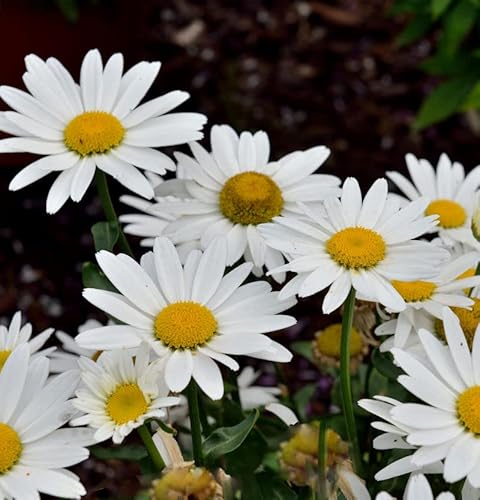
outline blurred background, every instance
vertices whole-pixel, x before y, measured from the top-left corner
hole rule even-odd
[[[478,163],[478,141],[479,121],[476,109],[480,107],[479,0],[344,0],[334,1],[246,0],[241,2],[177,0],[108,1],[44,0],[0,0],[0,45],[2,49],[0,83],[22,88],[23,57],[32,52],[43,58],[54,56],[61,60],[77,79],[82,58],[89,48],[99,47],[105,59],[117,51],[124,52],[127,68],[140,60],[160,60],[164,65],[150,92],[152,97],[177,88],[191,92],[191,99],[181,108],[206,114],[210,124],[228,123],[237,129],[265,130],[270,134],[273,160],[293,150],[325,143],[333,153],[321,171],[342,177],[357,176],[364,188],[389,169],[405,171],[404,156],[408,151],[436,162],[441,151],[464,164],[467,170]],[[17,309],[22,310],[37,332],[49,326],[75,334],[77,327],[89,317],[104,318],[82,299],[81,263],[92,259],[93,249],[90,226],[103,218],[93,187],[79,206],[71,201],[55,216],[45,214],[45,201],[51,177],[15,193],[8,192],[8,183],[19,169],[33,159],[26,155],[1,155],[0,166],[0,318],[10,318]],[[96,488],[117,491],[115,498],[127,497],[138,488],[133,474],[95,464]],[[318,299],[302,301],[295,312],[300,322],[287,336],[309,338],[321,322]],[[318,379],[316,372],[302,365],[300,383]],[[329,389],[329,380],[320,379],[318,405]],[[113,484],[121,476],[123,482],[121,495]],[[123,191],[112,183],[115,200]],[[117,204],[120,213],[130,210]],[[133,242],[138,257],[141,249]]]

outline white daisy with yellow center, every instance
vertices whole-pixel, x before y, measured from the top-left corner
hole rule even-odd
[[[102,350],[138,347],[142,341],[149,343],[158,355],[165,360],[165,380],[171,391],[182,392],[193,377],[204,392],[213,399],[221,399],[224,389],[222,375],[214,359],[236,371],[240,367],[228,354],[240,354],[283,362],[291,360],[291,353],[264,334],[289,327],[297,321],[292,316],[277,314],[293,305],[295,300],[280,301],[267,282],[256,282],[240,286],[250,273],[253,264],[245,262],[225,275],[227,256],[227,245],[224,238],[215,239],[203,253],[197,249],[191,252],[182,266],[174,245],[167,238],[157,238],[153,250],[142,257],[140,265],[124,254],[115,255],[105,251],[97,253],[97,260],[101,269],[120,293],[91,289],[84,290],[84,298],[125,324],[103,327],[82,333],[75,339],[81,347]]]
[[[79,86],[75,82],[71,75],[57,59],[51,57],[45,61],[32,54],[25,58],[26,70],[23,79],[29,93],[7,86],[0,87],[0,96],[14,111],[1,112],[0,129],[17,137],[0,140],[0,152],[27,152],[43,156],[19,172],[10,183],[9,190],[18,190],[53,172],[59,173],[50,190],[47,199],[47,213],[56,213],[69,198],[77,202],[81,200],[92,180],[97,168],[112,176],[130,190],[146,198],[152,198],[154,194],[152,186],[138,168],[162,175],[168,170],[175,170],[175,163],[164,154],[152,148],[177,145],[203,137],[200,131],[206,121],[203,115],[195,113],[168,113],[189,97],[187,92],[174,91],[140,105],[160,70],[160,62],[139,62],[123,75],[123,56],[118,53],[111,56],[104,66],[99,51],[95,49],[87,53],[81,66]]]
[[[89,358],[83,357],[79,361],[83,386],[77,390],[76,399],[72,402],[76,408],[85,414],[72,420],[72,425],[88,425],[96,430],[95,437],[99,442],[112,437],[114,443],[121,443],[130,432],[141,425],[149,418],[166,418],[165,408],[178,404],[180,398],[174,397],[168,397],[168,392],[162,380],[163,365],[159,360],[149,363],[149,347],[144,343],[135,354],[123,349],[101,353],[96,362]]]
[[[177,152],[178,170],[182,170],[187,180],[166,181],[158,190],[158,194],[172,194],[185,200],[174,202],[163,202],[156,205],[160,213],[169,213],[179,217],[163,231],[177,244],[200,240],[201,248],[205,248],[217,236],[226,236],[228,249],[227,263],[230,267],[243,257],[255,264],[254,274],[261,275],[263,266],[272,269],[283,264],[284,258],[279,251],[266,247],[257,225],[271,221],[276,216],[298,213],[297,201],[312,204],[339,193],[339,179],[333,175],[313,174],[329,156],[330,150],[324,146],[317,146],[304,151],[295,151],[275,162],[270,161],[270,146],[267,134],[261,130],[253,134],[245,131],[239,135],[228,125],[216,125],[211,128],[211,154],[197,143],[189,144],[194,158]],[[282,281],[285,275],[276,275],[277,281]]]
[[[291,217],[276,217],[273,224],[262,225],[260,229],[269,246],[290,255],[290,262],[272,271],[272,273],[291,271],[298,274],[281,290],[281,297],[288,297],[297,294],[303,298],[330,287],[323,303],[323,312],[329,313],[338,308],[345,300],[351,288],[355,288],[361,296],[396,310],[403,310],[406,306],[404,299],[391,283],[392,279],[408,281],[431,278],[437,274],[438,265],[449,256],[447,251],[425,242],[412,240],[434,228],[437,216],[423,216],[427,201],[421,199],[411,203],[402,209],[398,209],[398,204],[387,198],[387,183],[385,179],[376,180],[363,199],[358,182],[348,177],[343,186],[341,199],[329,198],[324,203],[324,210],[313,211],[304,205],[305,215],[303,219]]]
[[[18,310],[14,315],[9,325],[0,325],[0,371],[15,348],[23,344],[28,344],[31,354],[40,355],[48,355],[56,349],[53,347],[41,350],[41,349],[55,330],[52,328],[47,329],[32,338],[33,329],[31,323],[25,323],[22,327],[22,314]]]
[[[452,260],[440,268],[437,276],[430,280],[404,281],[392,280],[392,284],[404,299],[406,307],[396,318],[382,323],[375,331],[377,335],[393,335],[380,346],[383,352],[393,347],[404,348],[411,348],[419,342],[418,338],[410,339],[410,335],[422,328],[431,329],[436,318],[441,320],[444,306],[448,306],[456,309],[471,309],[475,303],[474,299],[470,298],[467,294],[471,289],[480,285],[480,276],[472,275],[478,260],[478,254],[473,251]],[[396,312],[390,308],[387,312]]]
[[[61,428],[76,412],[70,398],[76,387],[78,380],[77,372],[70,371],[49,379],[49,360],[44,357],[30,358],[28,344],[23,344],[15,349],[6,361],[0,374],[0,499],[39,499],[41,493],[57,498],[78,498],[87,493],[77,476],[65,468],[86,460],[89,455],[88,446],[94,444],[93,431],[85,428]]]
[[[475,488],[480,488],[480,386],[480,335],[475,336],[471,353],[457,316],[447,307],[443,311],[444,328],[448,349],[434,335],[424,329],[418,333],[428,360],[424,363],[405,351],[400,349],[392,349],[396,363],[406,372],[397,379],[406,389],[425,404],[405,403],[399,404],[390,410],[390,417],[396,422],[406,428],[406,442],[418,448],[410,457],[412,464],[421,467],[444,459],[443,477],[446,481],[452,483],[465,478]]]
[[[398,188],[408,200],[414,201],[421,197],[429,200],[425,210],[426,215],[438,214],[438,224],[431,232],[437,232],[446,245],[452,246],[457,242],[466,243],[475,248],[480,248],[471,230],[471,222],[476,200],[475,194],[480,185],[480,166],[476,167],[466,175],[463,166],[457,162],[452,163],[446,154],[441,154],[436,170],[426,159],[417,159],[413,154],[406,154],[406,160],[407,166],[412,182],[401,174],[395,171],[387,172],[387,176]],[[405,198],[399,196],[402,203],[406,202]]]

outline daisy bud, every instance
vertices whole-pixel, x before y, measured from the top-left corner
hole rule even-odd
[[[340,364],[340,355],[341,333],[342,326],[339,322],[316,332],[314,340],[312,342],[312,348],[315,360],[320,367],[330,366],[339,368]],[[350,347],[351,367],[352,371],[355,371],[362,359],[368,352],[368,346],[363,336],[356,327],[352,327],[350,338]]]
[[[164,472],[160,479],[153,481],[150,496],[151,500],[219,500],[224,498],[222,487],[215,479],[212,473],[202,467],[197,467],[191,466],[171,469]]]
[[[289,481],[298,486],[313,485],[317,477],[317,466],[318,462],[317,455],[318,451],[319,423],[315,422],[310,424],[302,424],[294,435],[288,441],[281,444],[280,459],[280,463],[281,467],[286,474]],[[342,441],[339,435],[328,428],[326,435],[327,451],[327,459],[326,463],[327,467],[332,467],[335,463],[344,461],[348,452],[348,445]]]

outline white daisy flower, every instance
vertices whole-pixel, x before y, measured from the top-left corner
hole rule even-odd
[[[478,249],[479,245],[473,236],[471,228],[471,222],[476,199],[476,192],[480,185],[480,166],[476,167],[465,176],[463,165],[456,162],[452,163],[446,154],[441,154],[436,171],[426,159],[417,159],[413,154],[406,154],[407,167],[413,183],[396,171],[387,172],[388,178],[400,189],[407,199],[414,201],[421,197],[425,198],[429,201],[425,209],[425,215],[437,214],[439,223],[437,227],[432,228],[433,232],[437,231],[445,244],[451,246],[458,242],[466,243],[473,247]]]
[[[56,349],[54,347],[40,350],[54,332],[53,328],[46,329],[32,338],[33,329],[31,323],[25,323],[22,327],[22,313],[18,310],[14,315],[8,327],[4,325],[0,325],[0,371],[15,348],[23,344],[28,344],[31,354],[40,355],[48,355]]]
[[[396,362],[407,373],[399,377],[398,381],[410,392],[426,404],[411,403],[401,404],[391,409],[390,414],[393,419],[400,424],[409,427],[407,442],[419,448],[411,457],[412,463],[418,466],[427,465],[439,460],[445,460],[443,474],[446,482],[455,482],[466,477],[469,483],[475,488],[480,487],[480,442],[477,437],[480,432],[480,335],[476,335],[473,341],[473,348],[471,353],[467,341],[462,331],[458,317],[448,307],[443,310],[445,336],[448,343],[448,349],[433,335],[424,329],[418,333],[429,361],[428,367],[405,351],[398,349],[392,349]]]
[[[167,227],[164,234],[169,236],[177,243],[199,240],[203,249],[217,236],[226,236],[228,248],[227,265],[231,266],[242,257],[255,264],[255,273],[261,275],[263,266],[269,269],[280,266],[284,261],[280,252],[266,246],[257,228],[259,224],[267,222],[279,215],[291,215],[298,212],[297,202],[313,203],[338,194],[339,178],[329,175],[313,174],[329,156],[330,150],[322,145],[303,151],[296,151],[275,162],[269,160],[270,146],[267,134],[261,131],[255,133],[243,132],[239,135],[228,125],[217,126],[211,128],[211,141],[212,153],[207,152],[199,143],[190,143],[193,158],[181,153],[176,153],[176,158],[187,179],[183,181],[167,181],[161,188],[163,192],[188,198],[182,201],[160,204],[158,210],[180,216]],[[280,282],[284,277],[277,274],[276,279]]]
[[[96,430],[94,437],[99,441],[112,438],[114,443],[121,443],[130,432],[144,423],[148,418],[166,418],[165,408],[178,404],[180,398],[167,396],[168,392],[161,382],[163,366],[160,360],[149,364],[149,348],[145,344],[134,354],[122,349],[102,353],[96,362],[86,357],[80,358],[81,376],[84,384],[76,393],[77,398],[73,400],[74,407],[86,414],[72,420],[72,425],[88,425]]]
[[[392,284],[405,301],[406,307],[395,319],[385,322],[375,330],[378,335],[393,334],[393,337],[382,344],[381,350],[386,351],[393,347],[405,348],[409,341],[409,336],[421,328],[431,329],[435,318],[441,319],[444,306],[459,308],[470,308],[475,304],[474,300],[468,297],[466,292],[480,284],[480,276],[469,276],[470,270],[477,265],[477,252],[469,252],[469,253],[456,258],[439,269],[437,276],[429,280],[406,281],[392,280]],[[393,312],[392,309],[387,308],[388,312]]]
[[[61,428],[75,413],[70,397],[76,386],[77,374],[71,371],[60,375],[47,382],[49,371],[49,360],[43,356],[29,361],[30,355],[28,345],[24,344],[16,348],[9,357],[0,373],[0,475],[0,499],[40,499],[39,492],[59,498],[78,498],[86,493],[77,476],[64,468],[74,465],[88,458],[90,452],[84,447],[93,444],[93,432],[84,428],[75,429]]]
[[[1,129],[18,137],[0,140],[0,150],[11,152],[26,152],[44,156],[19,172],[10,183],[10,190],[18,190],[53,172],[59,173],[50,190],[47,199],[47,213],[56,213],[69,198],[77,202],[81,200],[92,180],[97,168],[112,176],[127,188],[143,197],[152,198],[154,193],[151,185],[136,167],[162,175],[168,170],[175,170],[175,163],[164,154],[152,148],[176,145],[202,138],[200,130],[207,120],[203,115],[196,113],[167,113],[190,97],[186,92],[174,91],[140,105],[142,99],[150,88],[160,69],[160,62],[140,62],[123,75],[123,55],[116,53],[103,65],[99,51],[95,49],[86,54],[81,67],[79,86],[75,83],[71,75],[57,59],[51,57],[45,61],[32,54],[25,58],[27,72],[22,76],[29,93],[7,86],[0,87],[0,97],[15,110],[2,113]]]
[[[183,267],[176,250],[168,238],[157,238],[153,250],[142,257],[140,265],[126,255],[114,255],[105,251],[97,252],[97,262],[104,273],[120,293],[86,288],[83,295],[87,300],[125,324],[105,327],[82,333],[76,339],[81,347],[102,350],[137,347],[143,341],[149,343],[159,356],[166,358],[165,377],[168,387],[175,392],[181,392],[193,377],[205,393],[213,399],[221,399],[224,389],[222,375],[214,359],[234,370],[238,370],[238,364],[228,354],[241,354],[284,362],[292,359],[289,351],[263,334],[292,326],[296,321],[292,316],[276,314],[294,305],[294,300],[280,301],[267,282],[255,282],[240,286],[251,271],[252,263],[243,263],[224,276],[227,258],[227,246],[224,238],[215,239],[203,253],[198,250],[191,251]]]
[[[261,373],[255,371],[252,367],[247,366],[239,374],[237,380],[239,397],[242,409],[247,410],[263,407],[268,411],[274,414],[279,418],[287,425],[294,425],[298,423],[298,419],[292,410],[279,402],[278,397],[281,393],[281,389],[277,387],[270,387],[253,385]]]
[[[272,271],[272,273],[292,271],[298,274],[283,289],[280,296],[287,297],[297,294],[303,298],[330,287],[323,303],[323,312],[328,314],[339,307],[346,299],[352,286],[361,295],[396,310],[403,310],[406,306],[404,300],[391,283],[392,279],[408,281],[435,277],[440,262],[448,257],[448,252],[425,242],[412,240],[434,227],[437,216],[423,216],[427,201],[422,199],[412,202],[399,211],[397,202],[387,199],[387,183],[385,179],[376,180],[363,199],[358,182],[348,177],[343,186],[341,199],[329,198],[324,202],[325,211],[313,211],[304,206],[306,220],[290,217],[275,217],[274,223],[262,225],[260,229],[270,247],[291,255],[291,262]]]
[[[449,492],[441,492],[438,496],[434,497],[430,484],[424,474],[420,473],[414,473],[416,474],[411,474],[408,480],[403,497],[403,500],[455,500],[455,496]],[[394,500],[396,499],[386,492],[381,492],[376,496],[376,500]]]

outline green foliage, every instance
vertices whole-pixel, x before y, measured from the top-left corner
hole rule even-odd
[[[98,222],[91,227],[91,231],[94,241],[95,251],[105,250],[112,251],[120,235],[120,230],[118,224],[115,222]]]
[[[312,342],[310,341],[296,341],[291,344],[291,348],[293,352],[302,356],[309,360],[309,361],[314,362],[312,348]]]
[[[94,288],[112,291],[116,291],[116,290],[107,278],[93,262],[84,262],[82,270],[82,277],[83,285],[87,288]]]
[[[231,427],[222,427],[218,428],[209,435],[203,444],[204,455],[206,460],[212,461],[221,457],[237,449],[244,441],[252,430],[259,416],[258,410],[257,409],[238,424]]]
[[[114,459],[119,460],[134,461],[136,462],[148,456],[147,450],[142,446],[133,446],[124,445],[116,447],[110,446],[112,447],[95,446],[91,448],[91,451],[94,456],[102,460],[109,460]]]
[[[435,35],[432,39],[436,44],[434,53],[420,67],[430,75],[440,76],[441,80],[423,102],[414,123],[414,129],[420,130],[439,122],[461,111],[480,108],[479,91],[477,85],[480,81],[480,67],[478,59],[478,47],[480,43],[480,2],[473,0],[397,0],[390,12],[394,15],[409,16],[409,22],[397,38],[398,46],[404,46],[410,44],[425,36]]]

